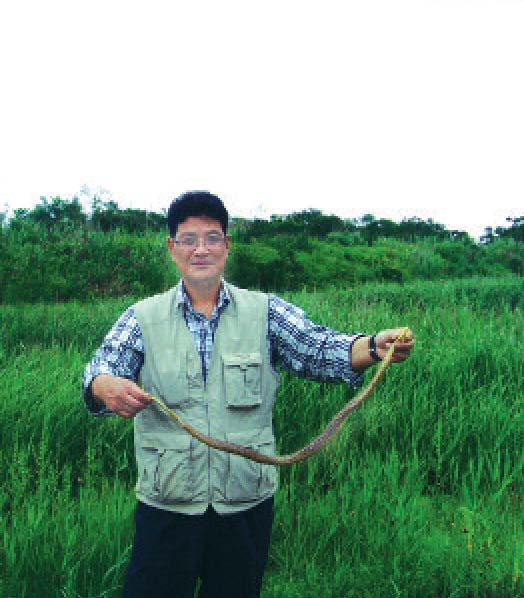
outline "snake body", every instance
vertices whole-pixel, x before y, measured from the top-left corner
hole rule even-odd
[[[396,342],[400,341],[409,328],[405,328],[391,346],[369,384],[354,398],[350,401],[334,416],[321,433],[304,447],[290,454],[284,455],[265,455],[252,448],[213,438],[197,430],[192,426],[182,421],[178,415],[157,398],[152,396],[152,400],[187,432],[196,439],[210,447],[218,450],[238,455],[259,463],[281,466],[300,462],[319,452],[340,430],[349,414],[359,407],[373,392],[391,362]]]

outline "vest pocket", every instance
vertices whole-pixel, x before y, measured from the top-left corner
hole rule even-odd
[[[253,407],[261,404],[261,369],[262,361],[260,352],[249,353],[227,354],[223,356],[223,369],[225,388],[225,394],[227,406],[231,408],[242,408]]]
[[[140,439],[140,446],[137,446],[137,455],[139,478],[137,485],[137,491],[154,500],[163,503],[189,502],[194,496],[191,481],[191,438],[188,434],[179,435],[167,434],[158,434],[142,435]]]
[[[257,463],[235,454],[229,454],[229,466],[225,486],[225,497],[227,502],[249,502],[270,495],[276,490],[277,482],[276,466]],[[275,453],[275,445],[273,436],[270,431],[257,429],[240,432],[232,432],[226,433],[227,440],[243,446],[251,447],[264,454],[271,455]]]

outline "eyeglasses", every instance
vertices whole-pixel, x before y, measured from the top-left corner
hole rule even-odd
[[[185,234],[176,239],[175,237],[174,242],[178,245],[187,249],[193,249],[198,246],[200,237],[195,234]],[[208,233],[203,236],[203,243],[206,247],[211,248],[215,248],[224,242],[225,236],[221,235],[217,233]]]

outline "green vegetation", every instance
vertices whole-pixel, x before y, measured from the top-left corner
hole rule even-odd
[[[305,308],[313,320],[344,330],[376,330],[394,323],[411,326],[418,342],[413,357],[403,366],[392,366],[374,395],[352,416],[339,436],[323,453],[304,463],[281,469],[270,560],[264,583],[263,598],[430,596],[524,596],[523,487],[524,436],[522,347],[524,279],[508,275],[495,278],[358,284],[312,292],[287,292],[282,295]],[[0,310],[0,596],[7,598],[90,598],[119,596],[132,542],[135,472],[131,423],[116,418],[98,419],[87,416],[80,399],[80,378],[85,364],[112,322],[134,298],[122,297],[93,302],[3,304]],[[290,452],[312,438],[354,392],[348,388],[305,381],[284,373],[275,413],[279,453]]]
[[[524,275],[524,217],[512,219],[508,229],[487,229],[483,242],[477,244],[462,231],[447,231],[442,225],[413,218],[398,223],[366,215],[359,221],[347,221],[312,209],[283,217],[273,216],[269,221],[233,219],[231,224],[232,246],[226,277],[241,287],[279,291],[329,287],[334,284],[344,287],[370,281],[410,282],[417,280],[437,280],[473,276],[500,276],[511,273]],[[77,200],[69,202],[56,198],[50,201],[45,200],[33,210],[17,210],[12,218],[0,228],[0,303],[66,301],[88,301],[101,297],[149,295],[164,290],[173,284],[175,277],[166,248],[165,216],[137,210],[120,210],[114,202],[102,203],[95,199],[89,216],[85,214]]]
[[[264,584],[264,598],[395,596],[524,596],[523,487],[524,437],[522,340],[524,296],[524,217],[510,217],[508,229],[487,229],[481,243],[474,243],[465,233],[413,218],[397,224],[365,214],[360,221],[346,221],[311,210],[263,221],[232,220],[233,245],[226,278],[241,286],[275,291],[306,309],[311,319],[338,329],[372,331],[395,324],[408,325],[416,332],[417,349],[404,366],[392,366],[374,396],[350,418],[342,433],[323,453],[304,463],[281,469],[270,561]],[[115,203],[95,200],[87,216],[78,201],[45,200],[33,210],[17,210],[9,223],[0,215],[0,594],[4,598],[115,598],[119,596],[132,542],[135,469],[131,423],[116,418],[96,419],[87,415],[80,400],[80,378],[86,362],[118,315],[137,298],[167,289],[178,279],[165,248],[165,215],[119,209]],[[309,441],[350,397],[353,389],[304,381],[284,373],[274,416],[279,453],[288,453]]]

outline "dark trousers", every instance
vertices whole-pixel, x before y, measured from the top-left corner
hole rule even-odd
[[[220,516],[211,507],[202,515],[184,515],[161,510],[139,503],[135,514],[136,528],[131,560],[124,588],[124,598],[193,598],[198,578],[202,581],[198,598],[257,598],[260,594],[263,572],[267,562],[273,516],[273,497],[257,506],[237,513]]]

